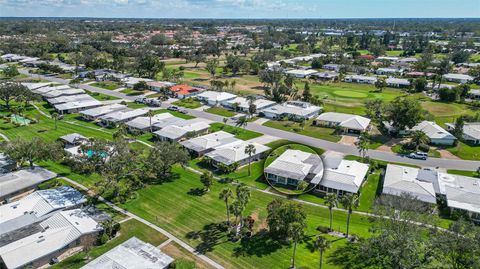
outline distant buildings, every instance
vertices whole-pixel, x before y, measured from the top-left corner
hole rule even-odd
[[[231,100],[237,97],[236,95],[230,93],[224,92],[210,91],[206,91],[197,95],[197,98],[202,101],[211,106],[215,106],[219,105],[224,102]]]
[[[317,106],[311,105],[310,103],[297,101],[289,101],[282,104],[278,104],[267,108],[262,111],[262,114],[266,117],[272,119],[279,119],[283,118],[294,119],[310,119],[316,116],[321,112],[322,108]]]
[[[0,175],[0,201],[5,200],[9,201],[12,198],[17,195],[28,191],[33,190],[41,183],[54,178],[58,175],[40,167],[35,167],[33,168],[26,168],[22,169],[12,172],[6,174]]]

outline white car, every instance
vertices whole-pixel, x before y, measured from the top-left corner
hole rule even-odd
[[[407,156],[410,158],[415,159],[426,160],[428,157],[428,153],[424,152],[414,152],[416,153],[411,153]]]

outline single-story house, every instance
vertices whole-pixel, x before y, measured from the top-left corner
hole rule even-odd
[[[87,94],[77,94],[79,95],[74,95],[62,96],[54,98],[47,99],[47,102],[51,105],[66,103],[71,102],[80,101],[93,100],[97,100],[91,96]]]
[[[85,213],[79,209],[75,209],[56,213],[49,218],[39,223],[41,230],[36,233],[26,236],[6,245],[0,247],[0,258],[7,269],[31,267],[36,268],[47,265],[52,259],[64,254],[74,247],[92,246],[96,243],[99,233],[102,229],[98,223]]]
[[[457,86],[456,85],[446,84],[441,84],[439,85],[438,83],[434,85],[432,82],[429,82],[426,87],[426,88],[431,89],[435,91],[439,90],[440,89],[446,88],[447,89],[452,89]],[[435,89],[434,87],[435,85]]]
[[[449,73],[444,75],[443,74],[443,78],[448,81],[451,82],[461,83],[462,84],[467,83],[473,81],[474,78],[472,76],[464,74],[461,74]]]
[[[212,160],[212,164],[215,168],[221,165],[230,166],[234,164],[241,166],[248,164],[249,155],[245,153],[245,149],[248,145],[252,145],[256,148],[256,153],[250,157],[252,162],[264,158],[270,149],[269,147],[262,145],[258,143],[252,143],[245,141],[240,140],[234,142],[223,145],[216,148],[212,151],[204,155]]]
[[[445,198],[448,206],[451,210],[458,210],[467,212],[472,219],[480,223],[480,179],[466,176],[443,173],[438,173],[438,184],[440,195]]]
[[[435,74],[430,72],[426,72],[412,71],[413,72],[408,72],[404,74],[405,76],[410,77],[416,78],[421,77],[425,77],[430,78],[434,76]]]
[[[175,260],[164,253],[158,248],[148,243],[143,242],[135,237],[133,237],[98,257],[80,269],[112,269],[112,265],[116,268],[129,269],[150,268],[165,269],[170,268],[170,264]]]
[[[165,126],[165,127],[159,130],[154,132],[157,138],[163,141],[180,141],[180,140],[188,137],[195,136],[201,134],[206,133],[210,127],[210,122],[204,119],[195,118],[195,119],[186,120],[184,121],[178,122],[172,125]]]
[[[376,60],[379,61],[386,61],[395,62],[399,61],[400,58],[399,57],[383,56],[379,56],[381,57],[377,57]]]
[[[395,68],[378,68],[375,73],[378,75],[395,75],[403,73],[401,72],[403,71]]]
[[[203,89],[197,88],[192,87],[186,84],[181,84],[183,85],[175,85],[170,87],[170,90],[173,96],[180,99],[193,97],[199,94],[203,91]]]
[[[0,175],[5,174],[10,172],[14,169],[16,168],[16,161],[12,159],[7,155],[3,153],[0,152]]]
[[[236,138],[235,139],[235,135],[222,131],[212,133],[208,134],[180,142],[188,151],[197,156],[201,156],[213,150],[217,147],[240,140]]]
[[[297,186],[301,180],[313,184],[318,184],[320,181],[323,174],[323,163],[321,158],[315,153],[303,152],[305,151],[288,149],[278,157],[267,167],[263,170],[268,181],[272,183],[290,186]]]
[[[313,75],[314,74],[318,73],[318,71],[311,69],[304,70],[302,69],[295,69],[291,70],[288,70],[284,73],[288,76],[292,76],[296,78],[307,78]]]
[[[440,145],[453,145],[457,139],[457,138],[444,129],[434,122],[428,121],[422,121],[422,122],[412,128],[412,131],[422,131],[429,137],[430,141],[431,144]]]
[[[401,65],[407,65],[414,64],[419,61],[418,60],[418,59],[414,57],[408,57],[404,58],[400,58],[397,63]]]
[[[318,72],[316,73],[311,75],[311,78],[319,80],[328,81],[333,81],[337,79],[339,75],[337,72]]]
[[[46,87],[52,84],[50,82],[44,83],[32,83],[22,82],[21,84],[26,87],[27,87],[28,90],[33,91],[40,88]]]
[[[11,198],[28,191],[34,190],[41,183],[54,178],[58,175],[45,169],[40,167],[35,166],[34,168],[26,168],[18,170],[8,173],[0,175],[0,200],[7,200],[7,201]]]
[[[123,79],[122,80],[122,81],[127,88],[133,88],[135,85],[136,84],[143,81],[144,82],[148,83],[149,82],[153,82],[153,80],[151,79],[145,78],[127,77]]]
[[[62,210],[71,209],[79,206],[87,201],[85,197],[78,191],[68,186],[63,186],[55,189],[39,190],[24,197],[17,201],[6,204],[0,206],[0,242],[10,241],[6,238],[13,237],[11,233],[20,229],[27,227],[44,220],[54,213]]]
[[[347,75],[346,77],[345,75],[344,81],[349,83],[353,83],[370,84],[375,84],[375,83],[377,80],[377,78],[373,76],[354,75]]]
[[[111,105],[106,105],[86,110],[82,111],[80,111],[80,114],[84,119],[89,120],[95,120],[101,116],[104,115],[118,111],[119,111],[127,109],[127,105],[117,104],[109,104]]]
[[[470,123],[464,123],[463,129],[463,133],[462,138],[468,143],[474,144],[475,145],[479,145],[480,143],[480,122],[472,122]],[[454,130],[455,126],[454,124],[448,123],[446,124],[449,131],[450,131]]]
[[[381,193],[390,195],[399,196],[403,193],[407,193],[421,201],[432,204],[436,204],[436,194],[434,186],[436,178],[436,172],[429,169],[421,169],[391,164],[388,164],[384,177],[383,192]]]
[[[248,100],[246,98],[242,97],[236,97],[236,98],[226,101],[225,101],[220,104],[226,108],[233,110],[235,109],[235,103],[236,105],[236,109],[241,112],[247,113],[250,105]],[[275,102],[266,99],[260,98],[259,98],[252,102],[255,105],[257,113],[276,104]]]
[[[83,110],[99,107],[103,105],[103,103],[97,100],[87,100],[85,101],[77,101],[65,103],[54,105],[54,108],[61,114],[75,113],[79,112]]]
[[[60,137],[59,139],[65,144],[71,146],[76,146],[88,141],[88,138],[80,134],[76,133],[72,133]]]
[[[357,193],[365,180],[369,167],[368,165],[360,162],[348,160],[344,160],[342,156],[332,152],[333,153],[327,153],[324,159],[324,172],[320,182],[316,188],[316,191],[327,193],[333,192],[340,196],[341,196],[347,193]]]
[[[306,102],[296,101],[288,101],[282,104],[278,104],[267,108],[260,112],[266,117],[272,119],[280,119],[284,117],[296,119],[310,119],[318,115],[322,111],[322,107],[316,106]]]
[[[148,131],[152,128],[153,129],[154,124],[159,123],[167,119],[171,118],[175,118],[172,114],[168,113],[162,113],[154,115],[151,119],[148,117],[144,116],[135,118],[127,122],[126,123],[130,131],[139,131],[143,132]]]
[[[385,80],[387,84],[389,87],[398,88],[406,88],[410,86],[410,81],[407,79],[405,79],[397,78],[390,77]]]
[[[102,125],[109,127],[113,127],[131,120],[137,117],[143,116],[147,114],[149,110],[145,109],[124,109],[126,110],[121,110],[106,114],[99,117],[100,120]]]
[[[338,72],[340,71],[341,65],[337,64],[326,64],[322,66],[323,69]]]
[[[71,89],[71,87],[67,85],[60,85],[56,86],[50,86],[40,87],[30,90],[34,93],[39,94],[43,96],[45,94],[51,91],[59,91],[64,90]],[[47,84],[50,85],[51,83]]]
[[[231,100],[237,97],[236,95],[229,93],[225,92],[209,91],[205,91],[197,95],[197,98],[211,106],[216,106],[226,101]]]
[[[470,99],[476,100],[480,100],[480,90],[476,89],[472,89],[469,91],[469,95]]]
[[[360,116],[351,114],[332,112],[326,112],[318,116],[314,121],[314,125],[323,126],[333,128],[337,126],[341,127],[344,133],[358,134],[362,132],[368,131],[370,124],[371,120],[365,117]]]
[[[159,92],[163,89],[165,88],[169,88],[175,85],[175,83],[164,81],[150,81],[146,83],[149,86],[150,90],[154,91]]]
[[[55,98],[63,96],[69,96],[83,94],[86,92],[82,89],[72,88],[68,89],[58,90],[53,90],[46,93],[40,94],[45,98]]]
[[[189,120],[184,119],[174,116],[168,116],[158,121],[153,124],[153,129],[155,130],[159,130],[167,126],[172,125],[184,125]]]

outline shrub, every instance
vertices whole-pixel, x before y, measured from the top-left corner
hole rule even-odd
[[[429,145],[425,144],[420,144],[418,148],[419,150],[424,152],[428,152],[430,149]]]
[[[99,244],[102,245],[103,245],[108,242],[109,238],[109,237],[106,233],[102,233],[102,234],[99,239]]]
[[[330,228],[326,226],[319,226],[315,229],[321,233],[326,234],[330,232],[331,232]]]

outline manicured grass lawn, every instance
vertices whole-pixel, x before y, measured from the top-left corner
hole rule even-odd
[[[113,96],[107,95],[100,93],[86,91],[86,93],[93,97],[94,98],[100,101],[116,100],[120,99],[118,98]]]
[[[317,138],[333,142],[338,142],[342,136],[334,134],[335,130],[331,128],[318,127],[312,125],[312,121],[306,121],[305,125],[302,130],[302,128],[299,123],[291,121],[280,121],[270,120],[262,125],[283,130]]]
[[[249,140],[258,137],[262,136],[263,134],[256,132],[237,127],[228,125],[221,123],[215,122],[210,125],[209,132],[213,132],[222,131],[230,133],[235,135],[236,138],[243,140]]]
[[[106,81],[104,82],[97,82],[90,84],[90,85],[94,87],[98,87],[110,90],[114,90],[119,88],[120,87],[117,83],[113,82]]]
[[[129,102],[127,104],[128,109],[129,108],[136,109],[141,108],[145,108],[149,106],[146,105],[141,103]]]
[[[125,94],[129,96],[132,96],[141,95],[145,92],[141,91],[139,91],[128,88],[126,89],[120,91],[120,92]]]
[[[202,106],[201,102],[193,98],[187,98],[185,99],[181,99],[172,103],[174,105],[183,107],[193,109],[198,108]]]
[[[154,110],[154,113],[157,114],[165,113],[169,113],[176,117],[184,119],[192,119],[196,117],[186,114],[175,111],[173,111],[165,109],[160,109],[158,110]]]
[[[458,142],[458,145],[450,148],[447,148],[448,151],[462,159],[469,160],[480,160],[480,147],[479,145],[475,146],[471,146],[462,142]]]
[[[224,108],[218,107],[212,107],[205,110],[206,112],[218,115],[225,117],[232,117],[236,115],[236,113],[232,111],[228,110]]]
[[[49,268],[60,268],[64,269],[68,268],[73,269],[80,268],[92,260],[101,255],[134,236],[141,240],[157,246],[168,239],[162,234],[142,223],[136,220],[132,219],[121,224],[121,228],[118,235],[103,245],[92,247],[87,253],[82,251]]]
[[[453,174],[466,176],[471,177],[480,177],[480,174],[478,172],[474,171],[455,170],[447,170],[447,173]]]
[[[215,183],[209,193],[199,196],[195,190],[203,188],[198,175],[180,168],[175,168],[174,172],[178,175],[175,180],[158,185],[149,186],[139,191],[136,199],[129,201],[123,205],[124,208],[155,223],[199,249],[228,268],[285,268],[289,267],[293,244],[280,244],[267,237],[256,235],[242,244],[228,241],[225,234],[217,230],[215,224],[225,221],[226,216],[224,203],[217,198],[220,190],[230,185]],[[329,225],[328,209],[308,205],[304,205],[308,218],[307,239],[298,246],[297,255],[298,267],[306,267],[315,268],[318,264],[318,253],[311,251],[310,247],[315,235],[319,233],[314,230],[319,225]],[[254,230],[258,231],[265,227],[266,211],[267,204],[273,200],[275,196],[252,190],[251,200],[246,209],[246,214],[251,214],[256,220]],[[369,223],[366,217],[353,214],[352,219],[351,232],[361,236],[368,236]],[[345,232],[346,216],[345,212],[335,211],[334,216],[334,228]],[[332,248],[327,251],[327,256],[345,240],[341,239],[332,243]],[[200,233],[206,239],[191,237],[193,233]]]
[[[366,212],[371,210],[377,195],[381,194],[382,187],[380,170],[378,170],[373,173],[368,175],[366,181],[363,185],[360,190],[360,194],[359,198],[360,202],[357,210]]]
[[[404,154],[405,155],[409,154],[413,152],[415,152],[415,150],[405,150],[401,147],[403,146],[398,144],[391,147],[392,152],[400,154]],[[428,153],[428,156],[438,158],[440,157],[440,153],[438,151],[431,148],[430,149]]]

